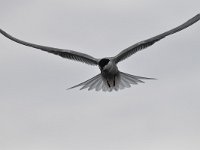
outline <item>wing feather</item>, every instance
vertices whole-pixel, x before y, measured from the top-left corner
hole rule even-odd
[[[31,47],[54,54],[62,57],[65,58],[81,62],[91,65],[97,65],[98,63],[98,59],[95,58],[89,55],[82,53],[71,50],[55,48],[53,47],[44,46],[31,43],[24,41],[23,41],[12,36],[7,33],[1,29],[0,28],[0,33],[4,35],[6,37],[13,41],[26,46]]]
[[[181,25],[168,31],[153,37],[143,41],[137,43],[127,48],[122,51],[117,55],[114,57],[114,61],[117,63],[125,59],[135,53],[152,45],[158,41],[164,38],[169,35],[173,34],[182,30],[190,26],[200,20],[200,14],[197,14],[197,15],[187,21]]]

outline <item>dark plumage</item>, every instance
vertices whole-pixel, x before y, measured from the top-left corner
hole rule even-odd
[[[105,67],[103,66],[106,66],[110,60],[106,58],[104,58],[100,60],[98,64],[101,70]]]

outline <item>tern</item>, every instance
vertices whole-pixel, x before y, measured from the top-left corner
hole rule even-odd
[[[90,65],[98,66],[100,70],[100,74],[99,74],[88,80],[79,84],[69,88],[70,89],[72,89],[78,87],[82,87],[79,89],[86,89],[90,90],[94,89],[97,91],[108,91],[110,92],[115,90],[116,91],[126,88],[131,87],[131,84],[145,83],[144,82],[143,80],[147,79],[153,79],[155,78],[150,78],[138,76],[133,75],[122,72],[121,73],[118,69],[117,64],[122,61],[139,51],[148,47],[159,41],[169,35],[173,34],[182,30],[190,26],[200,20],[200,13],[195,16],[184,23],[170,30],[158,35],[145,40],[139,42],[121,51],[120,53],[113,57],[107,57],[100,59],[95,58],[89,55],[79,52],[71,50],[65,49],[61,49],[52,47],[44,46],[23,41],[12,36],[5,32],[4,30],[0,29],[0,33],[2,34],[9,39],[20,44],[30,47],[38,49],[57,55],[61,56],[61,57],[77,61]]]

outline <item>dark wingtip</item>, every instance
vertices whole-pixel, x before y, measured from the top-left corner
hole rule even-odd
[[[153,80],[159,80],[156,78],[148,78],[146,79]]]
[[[71,90],[73,88],[69,87],[71,88],[64,89],[67,90]]]
[[[65,90],[70,90],[75,88],[81,85],[75,85],[77,86],[70,87]]]

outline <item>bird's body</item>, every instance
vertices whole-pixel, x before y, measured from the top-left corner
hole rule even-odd
[[[102,78],[104,79],[105,85],[106,83],[108,87],[111,88],[115,87],[117,84],[119,76],[119,71],[117,66],[113,60],[108,58],[104,58],[100,60],[99,63],[99,67],[101,71]]]
[[[116,64],[112,59],[104,58],[100,60],[99,64],[98,64],[101,71],[102,76],[106,79],[108,80],[115,79],[113,78],[119,74],[119,72],[118,68]],[[102,67],[102,62],[104,63]]]
[[[83,87],[80,89],[86,89],[90,90],[94,89],[97,91],[101,90],[104,91],[110,91],[122,89],[128,87],[132,84],[143,83],[142,79],[143,80],[148,79],[154,79],[152,78],[151,78],[136,76],[121,72],[119,70],[117,66],[117,63],[127,58],[133,54],[152,45],[162,39],[169,35],[173,34],[182,30],[190,26],[200,20],[200,14],[197,14],[197,15],[187,21],[181,25],[168,31],[151,38],[148,39],[137,43],[127,48],[122,51],[117,55],[113,57],[108,57],[100,59],[95,58],[89,55],[71,50],[54,48],[52,47],[43,46],[23,41],[12,36],[7,33],[1,29],[0,28],[0,33],[11,40],[23,45],[31,47],[55,54],[65,58],[74,60],[82,62],[91,65],[98,65],[101,73],[92,78],[88,80],[70,88],[68,89],[70,89],[81,86]]]

